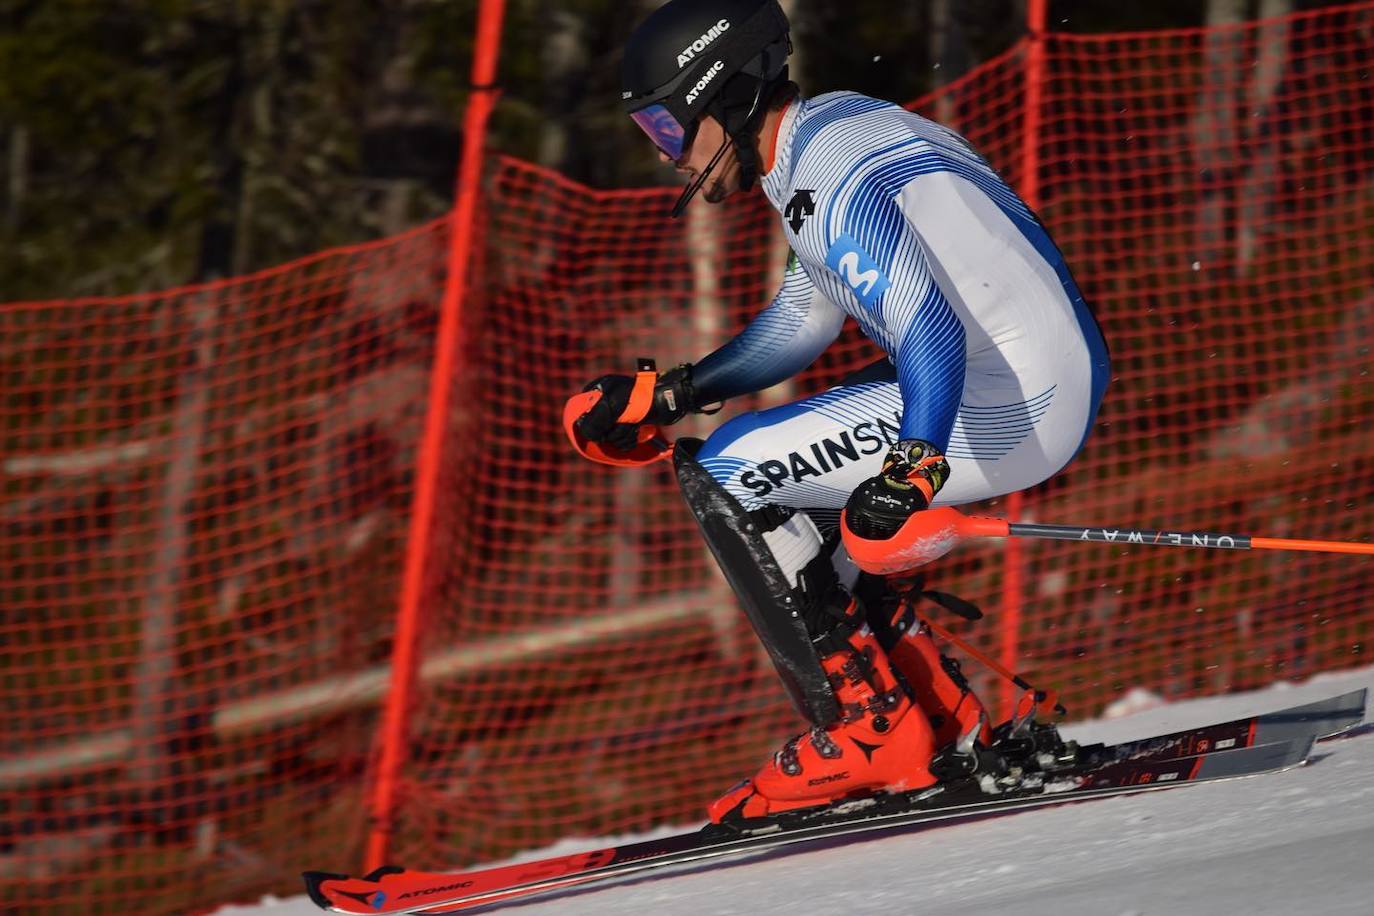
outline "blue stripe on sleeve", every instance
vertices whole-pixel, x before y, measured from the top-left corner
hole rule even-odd
[[[694,365],[692,376],[699,403],[708,404],[761,390],[785,380],[810,365],[838,335],[843,325],[844,313],[836,306],[816,294],[815,286],[802,268],[797,265],[789,270],[774,300],[738,335]]]

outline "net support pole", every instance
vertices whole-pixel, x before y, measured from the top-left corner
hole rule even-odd
[[[425,577],[430,546],[436,490],[446,430],[454,368],[461,345],[461,313],[471,257],[486,127],[498,93],[495,86],[505,0],[480,0],[475,38],[471,93],[465,114],[461,158],[456,181],[446,281],[440,307],[435,356],[430,380],[427,412],[415,470],[415,486],[400,592],[388,690],[383,711],[378,758],[369,807],[371,820],[365,854],[366,870],[385,864],[394,827],[397,788],[408,745],[408,725],[414,702]]]
[[[1024,120],[1021,159],[1021,197],[1033,211],[1040,207],[1039,158],[1043,89],[1046,65],[1045,38],[1048,16],[1048,0],[1027,0],[1027,24]],[[1001,664],[1009,671],[1017,667],[1023,614],[1025,553],[1023,546],[1013,539],[1006,542],[1003,555],[1004,565],[1001,641]],[[1008,520],[1014,522],[1020,519],[1024,506],[1024,493],[1017,491],[1008,495],[1006,509]],[[1016,687],[1010,682],[1003,682],[1002,707],[1007,717],[1013,713],[1017,698]]]

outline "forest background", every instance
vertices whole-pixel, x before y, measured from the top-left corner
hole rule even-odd
[[[0,0],[0,213],[0,301],[131,293],[245,273],[334,246],[384,236],[440,215],[451,206],[477,4],[447,0]],[[492,126],[489,146],[602,188],[674,183],[619,107],[619,48],[654,0],[511,0],[502,50],[502,94]],[[846,88],[899,102],[909,101],[1007,49],[1024,30],[1024,0],[783,0],[794,25],[794,73],[809,94]],[[1332,5],[1309,0],[1051,0],[1050,23],[1055,31],[1088,32],[1202,26]]]

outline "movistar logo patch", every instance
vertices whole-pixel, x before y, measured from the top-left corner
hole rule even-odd
[[[677,63],[679,68],[685,67],[699,54],[715,41],[726,31],[730,29],[731,25],[728,19],[722,18],[718,22],[686,48],[677,57]]]
[[[723,68],[723,61],[718,60],[706,72],[687,95],[686,100],[687,105],[692,105],[706,87]]]
[[[849,234],[842,234],[836,238],[827,255],[827,264],[853,292],[863,305],[871,308],[891,285],[891,281],[858,242]]]

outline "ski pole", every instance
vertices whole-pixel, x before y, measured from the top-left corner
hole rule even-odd
[[[1015,523],[997,519],[973,519],[969,521],[995,523],[1006,532],[1002,536],[1062,540],[1239,550],[1263,549],[1374,555],[1374,543],[1263,537],[1205,532],[1185,532],[1103,527],[1084,528],[1073,526]]]
[[[885,540],[864,539],[853,534],[846,523],[842,525],[844,542],[856,564],[867,572],[884,575],[903,571],[932,561],[947,553],[962,540],[993,537],[1013,537],[1113,544],[1235,550],[1268,549],[1353,554],[1374,556],[1374,543],[1265,537],[1210,532],[1161,530],[1102,526],[1087,527],[1015,522],[989,517],[965,515],[950,506],[916,513],[893,537]]]

